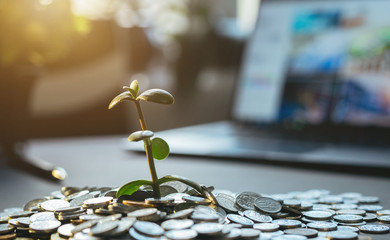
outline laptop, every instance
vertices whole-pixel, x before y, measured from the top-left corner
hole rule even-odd
[[[390,165],[390,13],[390,0],[308,0],[302,1],[262,0],[255,29],[247,42],[241,65],[240,73],[234,90],[230,120],[168,130],[156,133],[170,144],[171,154],[215,157],[226,159],[246,160],[302,166],[317,166],[350,169],[389,175]],[[143,150],[142,145],[126,143],[126,150]]]

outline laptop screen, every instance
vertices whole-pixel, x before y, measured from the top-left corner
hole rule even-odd
[[[318,0],[308,1],[270,1],[262,0],[256,28],[247,45],[242,65],[240,80],[237,86],[235,100],[232,111],[234,119],[245,122],[262,123],[299,122],[313,125],[322,124],[344,124],[354,126],[390,127],[390,0],[332,0],[322,1]]]

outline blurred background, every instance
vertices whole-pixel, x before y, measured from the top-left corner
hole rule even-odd
[[[0,0],[0,119],[1,141],[21,141],[33,138],[39,138],[129,133],[139,128],[133,104],[122,104],[111,111],[107,108],[111,99],[122,91],[122,87],[136,78],[140,83],[141,91],[150,88],[162,88],[173,93],[177,102],[171,106],[143,105],[149,128],[156,131],[228,118],[229,106],[243,46],[255,23],[259,0],[157,0]]]

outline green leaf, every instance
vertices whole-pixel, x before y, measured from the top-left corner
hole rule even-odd
[[[135,97],[137,97],[139,90],[139,84],[137,80],[133,80],[130,85],[130,87],[135,93]]]
[[[129,92],[124,92],[120,94],[115,97],[110,103],[108,108],[110,109],[117,105],[119,103],[126,100],[134,101],[134,100]]]
[[[152,89],[144,91],[140,96],[138,96],[136,100],[140,100],[140,99],[151,102],[163,104],[173,104],[174,102],[174,97],[168,92],[164,90],[160,89]]]
[[[198,192],[203,194],[204,191],[200,185],[195,182],[184,177],[173,175],[168,175],[161,178],[156,181],[158,185],[162,185],[160,184],[171,181],[178,181],[183,183],[193,188],[198,191]]]
[[[121,195],[130,195],[139,189],[140,186],[145,185],[150,185],[154,184],[150,181],[146,180],[134,180],[136,181],[129,182],[120,187],[116,195],[118,199]]]
[[[128,90],[134,100],[136,99],[137,95],[137,94],[134,90],[127,86],[123,86],[123,90],[124,89]]]
[[[147,130],[143,131],[137,131],[133,133],[128,137],[128,141],[137,142],[141,140],[143,140],[147,138],[153,137],[154,135],[155,134],[151,131]]]
[[[158,160],[162,160],[166,158],[169,154],[170,151],[168,143],[164,140],[160,138],[153,138],[152,141],[152,149],[153,157]]]

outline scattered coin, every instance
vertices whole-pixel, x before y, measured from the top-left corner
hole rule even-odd
[[[61,226],[57,229],[57,231],[60,236],[60,237],[67,238],[71,237],[72,235],[72,231],[75,227],[76,226],[70,223],[67,224],[65,224]]]
[[[164,229],[157,224],[155,223],[143,221],[138,221],[134,223],[133,228],[138,232],[145,235],[152,236],[160,236],[164,234]]]
[[[258,238],[260,235],[260,230],[256,229],[248,228],[242,228],[240,231],[240,237],[243,238],[251,238],[249,239]]]
[[[379,216],[386,215],[390,215],[390,209],[382,209],[384,210],[380,210],[375,213]]]
[[[319,231],[332,231],[337,230],[337,225],[336,223],[321,221],[315,221],[317,222],[313,222],[307,223],[307,227],[310,228],[315,229]]]
[[[375,224],[368,224],[366,225],[360,226],[358,227],[361,232],[375,234],[379,234],[388,233],[389,231],[389,227],[385,225]]]
[[[231,221],[235,223],[241,224],[242,225],[246,227],[248,227],[253,226],[254,222],[251,220],[247,218],[237,214],[227,214],[227,218]]]
[[[161,227],[167,231],[172,230],[177,230],[190,228],[193,224],[194,226],[194,221],[193,221],[189,219],[180,219],[182,220],[170,219],[172,220],[167,220],[161,223]]]
[[[311,211],[303,212],[303,216],[310,219],[319,221],[328,220],[332,218],[333,214],[327,211],[321,210],[313,210]]]
[[[203,204],[207,205],[211,203],[212,202],[208,199],[202,197],[190,196],[183,196],[183,200],[185,200],[185,201],[197,204]]]
[[[176,240],[184,240],[196,238],[198,234],[194,229],[181,229],[179,230],[172,230],[165,232],[165,236],[169,238],[169,239]]]
[[[199,223],[192,226],[191,229],[195,230],[198,234],[207,235],[213,235],[220,234],[222,231],[223,227],[221,224],[215,223]]]
[[[56,199],[52,199],[54,200],[48,200],[44,202],[40,203],[40,208],[46,211],[50,211],[53,212],[57,210],[65,207],[69,207],[70,205],[70,203],[64,200]]]
[[[390,215],[381,215],[383,216],[379,216],[376,218],[380,221],[379,222],[386,224],[390,224]]]
[[[235,198],[231,196],[226,194],[221,193],[217,195],[216,198],[218,205],[228,212],[236,213],[238,212],[238,208],[235,205]]]
[[[353,240],[358,239],[358,234],[354,232],[350,231],[332,231],[334,232],[330,232],[325,236],[329,239],[332,240]]]
[[[255,222],[260,223],[268,223],[272,222],[272,217],[271,217],[267,215],[260,214],[259,212],[252,210],[248,210],[244,211],[244,216],[250,219]]]
[[[293,229],[288,229],[284,230],[285,235],[286,234],[295,235],[301,235],[309,238],[313,238],[318,236],[318,231],[314,229],[304,228],[295,228]]]
[[[301,227],[302,225],[302,223],[301,222],[297,220],[283,219],[276,219],[275,221],[274,219],[272,223],[278,224],[280,228],[280,229],[297,228]]]
[[[90,230],[89,234],[93,236],[102,236],[109,233],[118,227],[118,222],[114,221],[104,221],[98,223],[90,229]]]
[[[242,192],[236,197],[235,202],[240,208],[247,210],[252,210],[256,209],[254,207],[255,200],[261,196],[260,194],[253,192]]]
[[[274,232],[279,230],[279,225],[274,223],[257,223],[253,225],[253,228],[258,229],[263,232]]]
[[[271,198],[264,197],[260,197],[256,199],[254,204],[255,204],[256,209],[260,211],[261,212],[269,214],[274,214],[280,212],[282,208],[282,205],[277,201]]]
[[[363,217],[359,215],[336,215],[332,218],[335,220],[340,223],[359,223],[363,221]]]
[[[38,221],[32,222],[29,226],[30,229],[39,232],[50,233],[55,231],[61,226],[61,222],[57,220],[49,220],[47,221]]]
[[[348,226],[337,226],[337,230],[340,231],[350,231],[358,233],[359,231],[360,230],[356,227]]]

